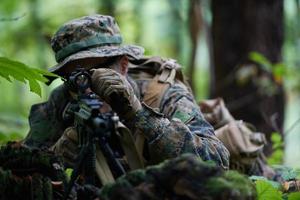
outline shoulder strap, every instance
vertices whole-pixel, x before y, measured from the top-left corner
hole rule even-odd
[[[151,80],[144,95],[143,100],[146,104],[153,108],[159,108],[161,102],[163,97],[163,95],[165,92],[170,86],[169,84],[163,83],[158,82],[156,79],[152,79],[154,80]]]
[[[102,184],[103,185],[110,183],[114,183],[115,181],[115,180],[108,164],[102,152],[100,147],[97,144],[96,149],[96,158],[95,167],[96,173]]]
[[[139,153],[143,151],[138,151],[133,137],[129,129],[124,126],[120,121],[117,128],[117,136],[118,136],[121,143],[121,145],[125,154],[127,162],[131,170],[140,169],[144,168],[144,165],[142,157],[143,156]]]
[[[141,66],[148,66],[146,65],[152,63],[152,70],[154,70],[155,71],[154,76],[148,85],[146,91],[142,100],[148,105],[153,108],[160,108],[160,105],[163,97],[168,88],[175,83],[176,75],[176,71],[181,68],[180,67],[175,60],[171,59],[163,60],[162,58],[158,57],[153,57],[146,60],[143,64],[142,62]],[[135,143],[138,150],[138,152],[143,152],[144,147],[145,139],[142,133],[137,133]],[[140,73],[140,77],[138,78],[142,79],[146,75]],[[183,80],[183,75],[179,73],[182,77]],[[143,70],[140,71],[143,72]]]
[[[150,82],[145,93],[143,100],[146,104],[154,108],[159,108],[161,102],[164,94],[169,87],[174,84],[176,75],[176,70],[179,66],[176,62],[176,61],[172,59],[169,59],[164,61],[162,60],[159,61],[162,62],[159,71]],[[148,62],[153,61],[150,58]],[[157,61],[157,58],[153,59]]]
[[[144,165],[142,157],[137,150],[133,137],[129,129],[126,128],[123,124],[119,122],[119,123],[116,128],[117,128],[117,135],[118,137],[126,157],[126,160],[129,166],[130,170],[140,169],[144,168]],[[110,183],[114,183],[115,182],[115,178],[114,178],[111,170],[99,146],[97,144],[96,149],[96,172],[100,180],[103,185]]]

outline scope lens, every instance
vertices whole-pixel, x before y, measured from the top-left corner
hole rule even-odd
[[[84,87],[88,85],[89,84],[89,80],[88,77],[82,74],[78,76],[76,80],[76,84],[82,87]]]

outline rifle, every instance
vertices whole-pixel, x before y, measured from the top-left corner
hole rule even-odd
[[[70,192],[76,181],[82,173],[84,176],[84,184],[96,185],[95,184],[96,144],[98,144],[112,171],[115,177],[125,174],[125,170],[115,155],[108,142],[109,137],[114,133],[119,119],[117,115],[112,113],[100,113],[100,109],[104,104],[98,99],[96,94],[92,92],[87,93],[86,91],[91,87],[91,77],[89,72],[79,67],[77,70],[71,73],[66,82],[68,88],[78,94],[77,100],[74,101],[68,110],[67,113],[68,118],[73,118],[75,127],[77,131],[80,151],[76,164],[72,173],[71,178],[66,190],[65,200],[69,197]]]

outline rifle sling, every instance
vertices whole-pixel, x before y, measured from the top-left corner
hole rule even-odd
[[[115,180],[107,162],[101,150],[101,149],[97,143],[96,145],[96,172],[103,186],[104,185],[110,183],[114,183],[115,181]]]
[[[144,168],[144,164],[143,162],[142,155],[138,152],[143,152],[138,150],[135,144],[134,139],[129,129],[125,127],[122,123],[119,122],[117,129],[117,134],[119,137],[119,138],[122,148],[124,151],[128,164],[131,170],[139,169]]]
[[[139,169],[144,168],[144,164],[141,155],[139,154],[135,145],[133,137],[131,133],[128,128],[127,128],[121,123],[119,123],[117,129],[117,134],[119,138],[120,142],[125,154],[127,161],[128,164],[131,170]],[[100,148],[97,144],[96,149],[96,172],[100,180],[103,185],[115,182],[115,178],[114,178],[110,168]]]

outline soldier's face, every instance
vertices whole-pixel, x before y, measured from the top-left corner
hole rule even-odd
[[[129,62],[127,57],[125,56],[119,56],[121,57],[117,57],[116,60],[115,60],[111,58],[104,58],[106,57],[100,58],[87,58],[83,59],[75,60],[69,63],[64,66],[65,71],[64,73],[68,74],[73,71],[77,68],[93,69],[98,68],[110,68],[125,76],[127,74],[128,68],[128,64]]]
[[[109,67],[110,68],[125,76],[127,74],[128,70],[128,64],[129,62],[127,57],[125,56],[121,56],[123,57],[119,57],[116,61],[117,62],[112,63],[114,64]]]

